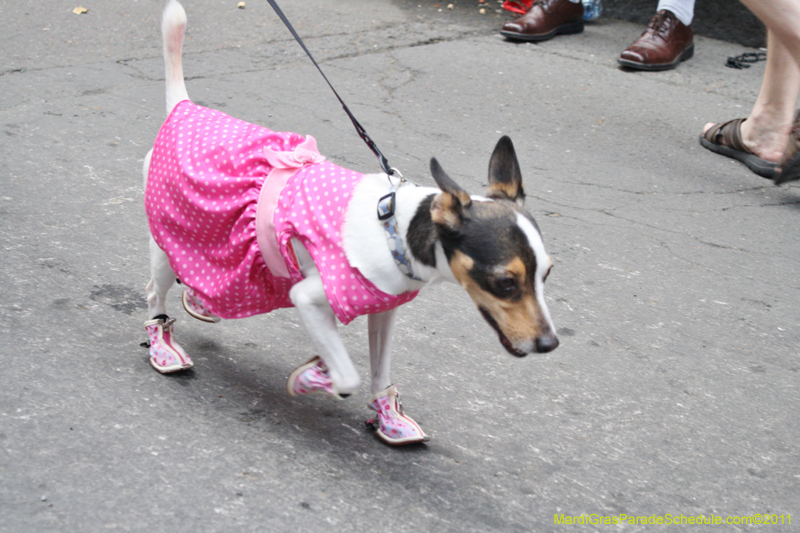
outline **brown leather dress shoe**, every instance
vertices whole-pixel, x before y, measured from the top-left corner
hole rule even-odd
[[[618,63],[628,68],[651,71],[672,69],[682,61],[687,60],[693,56],[694,47],[693,42],[693,33],[691,27],[683,24],[670,10],[660,10],[655,15],[642,35],[625,50],[621,53]]]
[[[581,2],[572,2],[568,0],[534,0],[532,7],[523,15],[516,20],[505,23],[499,33],[511,40],[524,41],[541,41],[549,39],[559,34],[568,34],[579,33],[584,30],[583,11],[583,6]]]

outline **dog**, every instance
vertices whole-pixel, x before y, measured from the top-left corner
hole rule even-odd
[[[170,0],[163,14],[162,28],[165,61],[167,118],[144,162],[145,204],[150,230],[151,278],[146,287],[150,365],[163,374],[190,369],[192,360],[174,338],[174,320],[166,312],[166,295],[177,279],[184,283],[183,306],[192,317],[209,322],[264,313],[280,307],[295,307],[319,355],[291,372],[286,386],[291,396],[317,392],[342,400],[359,389],[360,378],[337,331],[337,318],[345,324],[357,316],[368,314],[371,392],[369,407],[378,414],[367,423],[385,443],[398,446],[430,439],[412,418],[404,414],[390,375],[391,338],[396,308],[414,298],[424,285],[444,280],[462,285],[507,351],[517,357],[554,350],[559,343],[542,291],[553,264],[536,223],[524,207],[524,193],[519,163],[511,139],[502,136],[490,157],[487,195],[471,196],[447,175],[434,157],[429,167],[438,188],[420,187],[388,174],[360,174],[325,161],[312,136],[275,132],[193,104],[187,94],[181,62],[186,15],[178,0]]]

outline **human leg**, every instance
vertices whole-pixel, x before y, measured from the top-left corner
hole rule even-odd
[[[740,124],[740,133],[742,142],[747,151],[766,161],[777,163],[781,161],[788,143],[794,117],[795,108],[800,90],[800,64],[794,57],[793,51],[770,29],[768,33],[768,43],[767,62],[760,92],[753,108],[746,120]],[[714,123],[707,123],[704,128],[704,136],[713,127]]]
[[[755,104],[748,118],[742,125],[742,135],[745,143],[755,153],[768,160],[777,162],[781,160],[789,139],[797,100],[800,93],[800,64],[793,56],[792,50],[773,31],[768,30],[768,40],[767,63],[761,89]]]
[[[768,46],[768,61],[773,48],[777,48],[783,61],[782,69],[771,72],[771,82],[775,85],[783,85],[783,90],[776,93],[780,99],[774,106],[774,113],[780,117],[775,119],[781,136],[786,139],[779,169],[774,179],[776,184],[800,179],[800,138],[800,132],[796,131],[792,132],[790,123],[788,138],[785,137],[786,122],[792,120],[800,88],[800,3],[795,0],[775,0],[767,1],[743,0],[744,4],[766,25],[769,31]]]
[[[672,12],[683,24],[687,26],[691,25],[693,19],[694,13],[695,0],[659,0],[656,11],[668,10]]]
[[[765,24],[774,39],[778,39],[787,49],[796,62],[800,65],[800,3],[796,0],[741,0],[745,5]],[[773,41],[769,41],[768,46],[773,46]]]

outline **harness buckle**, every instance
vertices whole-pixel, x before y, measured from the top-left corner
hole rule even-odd
[[[393,191],[388,194],[380,198],[378,203],[377,210],[378,219],[381,221],[387,220],[393,217],[395,213],[396,195],[394,191]]]

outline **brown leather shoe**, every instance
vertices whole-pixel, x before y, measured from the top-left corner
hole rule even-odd
[[[693,42],[693,33],[691,27],[684,25],[670,10],[660,10],[655,15],[642,35],[632,44],[622,52],[618,61],[622,66],[635,69],[652,71],[672,69],[682,61],[687,60],[693,56],[694,47]]]
[[[583,13],[583,6],[581,2],[572,2],[568,0],[534,0],[532,7],[523,15],[516,20],[505,23],[499,33],[511,40],[524,41],[541,41],[549,39],[559,34],[570,34],[583,32],[584,28]]]

